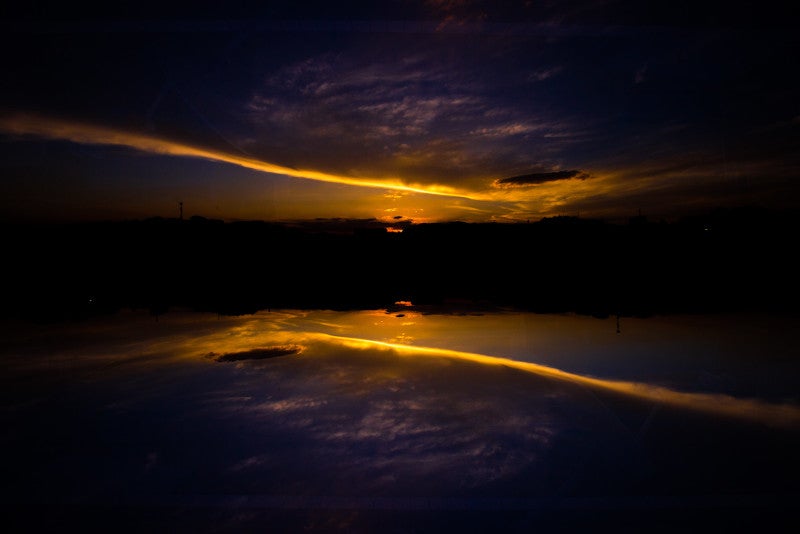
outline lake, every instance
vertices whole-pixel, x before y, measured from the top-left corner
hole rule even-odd
[[[784,316],[742,315],[681,315],[640,318],[501,312],[451,313],[400,306],[390,311],[273,310],[235,317],[176,310],[160,316],[128,311],[82,321],[41,324],[7,321],[2,326],[2,411],[5,511],[16,532],[74,528],[86,531],[334,531],[365,532],[582,530],[604,526],[630,532],[732,528],[793,531],[800,478],[800,371],[798,318]]]

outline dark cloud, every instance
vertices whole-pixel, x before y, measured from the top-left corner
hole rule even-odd
[[[218,355],[211,353],[208,355],[216,361],[221,362],[231,362],[245,360],[257,360],[266,359],[296,354],[302,351],[301,347],[293,345],[287,346],[276,346],[261,348],[257,348],[245,351],[229,353]]]
[[[562,170],[564,171],[542,172],[534,173],[499,179],[494,184],[499,187],[519,187],[535,185],[551,182],[573,179],[585,180],[591,175],[579,170]]]

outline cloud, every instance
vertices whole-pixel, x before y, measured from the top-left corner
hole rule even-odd
[[[153,154],[197,158],[236,165],[245,168],[263,172],[326,182],[366,187],[402,190],[412,192],[451,196],[468,196],[458,194],[455,190],[442,186],[415,187],[403,184],[399,179],[360,178],[317,171],[293,168],[245,156],[134,132],[109,127],[99,126],[29,115],[16,115],[0,119],[0,132],[15,135],[64,140],[82,144],[121,146]]]
[[[657,402],[674,407],[735,418],[754,419],[775,427],[797,428],[800,423],[800,408],[791,404],[776,404],[752,398],[739,398],[724,394],[688,392],[676,390],[644,382],[602,379],[565,371],[544,365],[497,356],[431,347],[398,345],[386,342],[337,336],[326,336],[333,342],[341,343],[344,347],[361,348],[391,348],[400,356],[444,358],[477,363],[489,366],[499,366],[531,373],[538,376],[582,385],[602,390],[611,391],[649,402]]]
[[[495,126],[484,127],[474,130],[469,133],[486,137],[505,137],[528,134],[540,130],[542,126],[532,124],[515,122],[515,123],[500,124]]]
[[[472,191],[469,198],[486,198],[487,178],[535,166],[552,167],[563,165],[558,156],[567,148],[588,141],[586,120],[578,128],[575,118],[563,113],[556,117],[548,103],[529,92],[523,106],[508,93],[526,82],[527,73],[521,73],[509,88],[498,87],[491,73],[498,61],[479,51],[467,57],[454,56],[445,42],[424,46],[424,40],[389,49],[378,43],[372,51],[343,51],[337,54],[324,53],[294,62],[266,75],[241,110],[251,132],[248,151],[284,161],[287,166],[309,164],[349,175],[414,177],[419,183],[446,185],[454,189]],[[539,73],[540,77],[555,76],[561,69],[553,67]]]
[[[245,360],[257,360],[268,359],[283,356],[298,354],[304,349],[299,346],[293,345],[281,346],[272,346],[261,348],[257,348],[218,355],[211,353],[208,355],[219,362],[233,362]]]
[[[495,181],[495,187],[521,187],[538,185],[550,182],[575,179],[580,180],[586,180],[591,175],[579,170],[562,170],[564,171],[540,172],[499,179]]]
[[[565,67],[559,66],[549,68],[536,70],[529,75],[528,80],[532,82],[540,82],[552,78],[557,75],[561,73]]]
[[[244,109],[250,123],[266,133],[274,128],[294,136],[327,138],[340,142],[343,135],[354,145],[375,140],[376,147],[387,138],[402,136],[407,139],[431,134],[431,125],[481,113],[484,104],[458,81],[454,73],[427,57],[413,54],[399,57],[394,61],[382,61],[377,58],[338,57],[326,54],[321,56],[307,59],[281,69],[266,79],[264,85],[252,94]],[[431,84],[451,87],[447,94],[443,94]]]

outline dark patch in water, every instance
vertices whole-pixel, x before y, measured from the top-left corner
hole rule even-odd
[[[260,360],[295,354],[301,352],[301,347],[296,345],[288,345],[286,346],[277,346],[258,348],[246,351],[222,354],[218,356],[214,352],[208,355],[219,362],[229,362],[247,360]]]

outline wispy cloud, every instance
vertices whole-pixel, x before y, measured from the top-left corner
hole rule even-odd
[[[253,92],[243,111],[254,133],[252,151],[268,150],[271,140],[282,138],[281,157],[288,161],[319,161],[321,167],[345,170],[352,175],[387,175],[414,176],[418,181],[458,188],[478,188],[478,196],[487,194],[489,183],[485,177],[537,166],[551,167],[557,163],[554,158],[566,147],[587,139],[587,125],[585,121],[578,126],[566,113],[555,117],[546,105],[538,105],[535,98],[521,106],[518,101],[509,100],[486,76],[484,58],[452,58],[440,46],[428,51],[411,46],[401,52],[380,49],[382,54],[373,58],[370,54],[325,54],[305,59],[284,67],[265,77],[263,85]],[[561,69],[555,66],[540,73],[542,77],[555,76]]]
[[[471,134],[481,136],[495,138],[522,135],[537,131],[542,129],[542,125],[536,125],[527,123],[513,122],[511,123],[501,124],[493,126],[479,128],[470,132]]]
[[[361,178],[333,174],[312,170],[297,169],[243,156],[123,130],[28,115],[17,115],[0,119],[0,130],[7,134],[33,136],[43,138],[65,140],[77,143],[122,146],[148,153],[184,157],[198,158],[230,164],[262,172],[333,183],[364,187],[391,189],[438,195],[455,196],[467,196],[445,187],[413,187],[402,183],[398,180]]]
[[[536,70],[529,75],[528,80],[534,82],[541,82],[547,80],[556,76],[560,74],[565,68],[561,66],[556,66],[554,67],[540,69]]]

